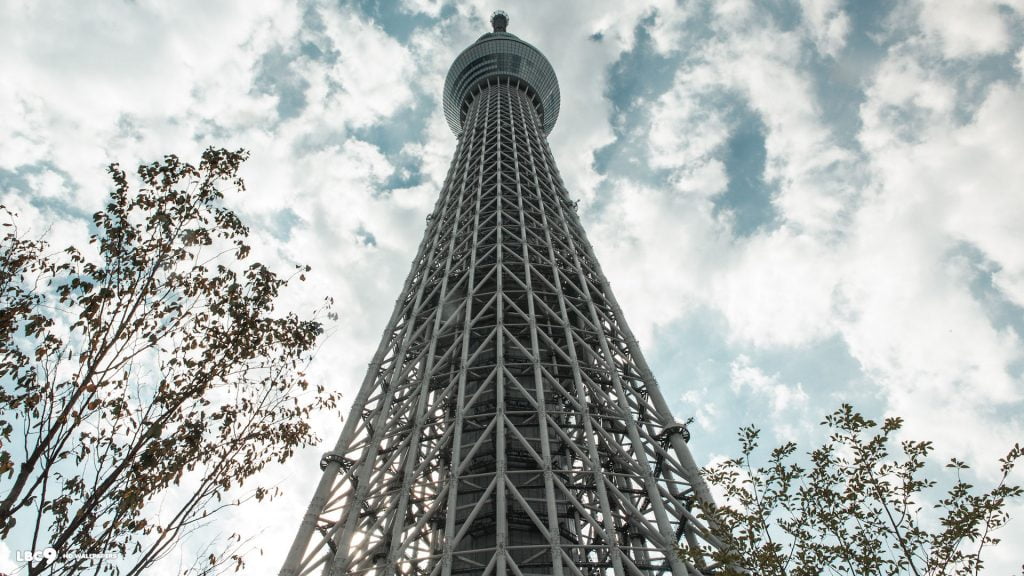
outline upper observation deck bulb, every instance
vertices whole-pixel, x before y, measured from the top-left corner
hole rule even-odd
[[[504,11],[498,10],[492,14],[490,22],[491,22],[494,32],[506,32],[509,20],[508,14]]]
[[[443,97],[445,116],[454,134],[460,136],[472,103],[485,88],[498,83],[513,84],[527,95],[527,102],[535,108],[545,136],[549,135],[558,116],[560,101],[558,82],[551,64],[539,50],[515,35],[507,32],[509,17],[504,10],[496,10],[489,19],[494,31],[482,35],[471,45],[461,52],[452,65],[446,77]]]

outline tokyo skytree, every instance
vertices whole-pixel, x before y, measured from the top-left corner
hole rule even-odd
[[[507,31],[508,15],[500,11],[491,16],[492,29],[458,55],[444,82],[444,113],[458,140],[455,155],[409,274],[335,447],[320,460],[322,475],[281,572],[282,576],[363,574],[382,575],[681,575],[714,574],[718,567],[699,554],[680,556],[676,548],[719,547],[698,513],[701,504],[712,500],[689,451],[687,426],[674,420],[600,267],[546,141],[559,116],[560,90],[552,65],[537,49]]]

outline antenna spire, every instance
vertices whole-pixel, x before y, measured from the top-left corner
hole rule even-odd
[[[509,20],[508,14],[502,10],[497,10],[492,15],[490,20],[494,32],[506,32]]]

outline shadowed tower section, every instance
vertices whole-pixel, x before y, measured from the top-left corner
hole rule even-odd
[[[459,140],[456,153],[414,263],[336,446],[321,461],[322,476],[281,574],[556,575],[686,575],[714,573],[716,567],[679,558],[674,547],[716,546],[695,514],[698,501],[711,501],[688,450],[686,427],[674,421],[610,290],[559,175],[546,139],[559,115],[559,87],[552,67],[537,49],[506,31],[509,16],[499,11],[492,18],[493,29],[458,56],[445,80],[445,116]]]

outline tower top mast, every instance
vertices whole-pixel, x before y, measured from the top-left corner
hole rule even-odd
[[[494,32],[506,32],[509,21],[508,14],[502,10],[496,10],[492,15],[490,20]]]

